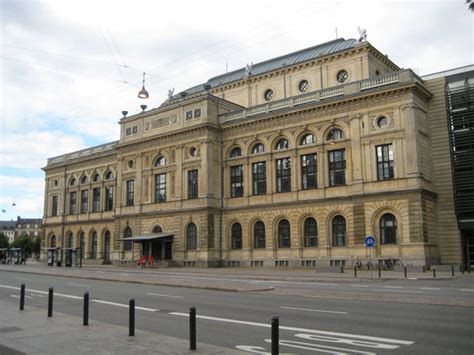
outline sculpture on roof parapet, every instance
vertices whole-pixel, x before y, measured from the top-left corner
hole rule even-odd
[[[367,40],[367,36],[366,29],[362,29],[360,26],[358,27],[359,37],[358,42],[365,42]]]
[[[248,77],[252,74],[251,73],[253,67],[253,63],[249,63],[251,64],[247,64],[245,68],[245,72],[244,76],[247,77]]]
[[[172,88],[168,90],[168,98],[171,99],[173,97],[174,91],[176,89]]]

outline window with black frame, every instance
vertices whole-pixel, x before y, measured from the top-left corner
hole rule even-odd
[[[276,159],[276,186],[277,192],[291,192],[291,158]]]
[[[198,198],[198,170],[196,169],[197,170],[192,170],[188,171],[188,199],[194,199]]]
[[[240,224],[238,223],[234,223],[231,228],[231,248],[234,249],[242,249],[242,228]]]
[[[58,215],[58,196],[53,196],[52,199],[52,205],[51,212],[51,216],[53,216],[53,217]]]
[[[131,251],[132,249],[133,242],[131,241],[124,241],[124,250],[127,251]],[[130,227],[127,227],[124,232],[124,239],[127,239],[132,237],[132,231]]]
[[[328,158],[329,164],[328,168],[329,174],[329,185],[332,187],[336,186],[345,185],[345,173],[346,165],[345,156],[345,152],[344,148],[339,150],[328,151]]]
[[[281,248],[289,248],[292,246],[291,245],[290,224],[288,220],[284,219],[278,223],[278,247]]]
[[[155,203],[159,203],[166,202],[166,175],[167,174],[164,173],[160,174],[156,174],[155,177]]]
[[[262,195],[266,194],[266,162],[258,162],[252,164],[253,184],[253,195]]]
[[[97,259],[98,243],[98,241],[97,232],[93,232],[91,239],[91,253],[90,255],[91,259]]]
[[[88,190],[82,190],[81,193],[81,213],[85,213],[88,212]]]
[[[382,245],[393,244],[397,244],[397,223],[396,219],[394,215],[389,213],[386,213],[381,217],[380,222],[380,240]]]
[[[111,186],[106,188],[105,192],[105,209],[106,211],[110,211],[113,210],[113,187]]]
[[[70,202],[69,200],[70,206],[69,212],[71,215],[77,213],[77,193],[75,190],[74,192],[70,192]]]
[[[256,249],[265,248],[265,226],[263,222],[261,221],[257,221],[254,225],[254,248]]]
[[[394,164],[393,149],[392,144],[385,144],[383,145],[376,146],[377,170],[377,176],[379,181],[384,180],[389,180],[394,178]]]
[[[134,180],[130,180],[126,181],[126,206],[133,206],[134,204]]]
[[[197,244],[197,228],[195,224],[194,223],[190,223],[187,228],[186,235],[187,246],[187,250],[196,250]]]
[[[302,190],[314,189],[318,188],[317,187],[317,154],[309,154],[301,156],[301,162],[302,184]]]
[[[318,246],[317,233],[317,223],[315,219],[311,217],[305,220],[304,225],[304,246],[307,247],[316,247]]]
[[[332,234],[333,246],[345,246],[346,244],[346,222],[345,218],[339,215],[338,215],[333,218],[332,223]]]
[[[101,189],[99,188],[94,188],[93,191],[93,212],[97,212],[100,211],[100,199]]]
[[[230,168],[231,188],[231,197],[233,198],[238,197],[242,197],[243,195],[243,165],[239,165],[237,166],[233,166]]]

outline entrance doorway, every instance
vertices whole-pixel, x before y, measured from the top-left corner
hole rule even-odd
[[[463,248],[463,252],[464,266],[467,268],[474,269],[474,230],[465,230],[463,231],[462,232]]]
[[[153,255],[156,261],[157,260],[171,260],[172,258],[172,240],[170,239],[160,239],[155,241],[154,241],[152,245],[153,249]]]

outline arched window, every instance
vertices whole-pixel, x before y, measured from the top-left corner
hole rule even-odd
[[[94,231],[92,234],[91,239],[91,253],[90,255],[91,259],[97,259],[98,241],[97,232]]]
[[[105,174],[105,178],[106,180],[110,180],[114,178],[112,171],[108,170]]]
[[[257,221],[254,225],[254,248],[258,249],[261,248],[265,248],[265,226],[263,222],[261,221]]]
[[[154,166],[157,167],[161,167],[166,165],[167,163],[166,158],[162,156],[158,157],[155,161],[155,162]]]
[[[85,233],[83,232],[81,232],[79,239],[79,244],[82,251],[82,253],[84,253],[85,245]]]
[[[317,223],[315,219],[313,218],[307,218],[304,223],[304,246],[307,247],[317,247],[318,245]]]
[[[110,233],[109,231],[106,231],[104,235],[104,259],[107,261],[111,260],[110,259],[110,246],[111,242]]]
[[[54,235],[52,235],[50,239],[50,247],[52,248],[56,248],[56,236]]]
[[[163,231],[161,227],[162,226],[156,225],[153,229],[152,233],[154,234],[158,233],[162,233]]]
[[[76,184],[76,179],[75,178],[71,178],[69,182],[69,186],[75,186]]]
[[[66,247],[69,248],[73,248],[73,234],[71,231],[67,236],[67,240]]]
[[[289,248],[291,245],[290,224],[288,220],[284,219],[278,223],[278,247],[281,248]]]
[[[197,246],[197,228],[195,224],[194,223],[190,223],[187,228],[186,234],[187,246],[187,250],[196,250]]]
[[[254,145],[252,150],[252,154],[256,154],[263,153],[265,150],[264,145],[262,143],[258,143]]]
[[[127,227],[124,232],[124,239],[131,238],[132,236],[132,231],[130,227]],[[130,251],[132,250],[132,246],[133,242],[129,241],[124,241],[124,250],[126,251]]]
[[[345,218],[339,215],[338,215],[333,218],[332,223],[332,232],[333,246],[345,246],[346,244],[346,222]]]
[[[397,222],[395,217],[393,214],[387,213],[382,216],[380,220],[380,240],[381,244],[397,244]]]
[[[234,249],[242,249],[242,228],[240,224],[238,223],[234,223],[231,228],[231,248]]]
[[[86,177],[85,175],[81,177],[80,182],[82,184],[87,184],[88,182],[88,180],[87,175]]]
[[[231,150],[230,156],[231,158],[238,157],[242,156],[242,152],[241,148],[237,147]]]
[[[92,177],[92,181],[95,182],[96,182],[100,181],[100,177],[98,173],[94,173]]]
[[[333,140],[342,139],[343,137],[343,133],[341,129],[337,128],[332,128],[328,134],[327,136],[327,140]]]
[[[278,150],[288,149],[289,146],[288,141],[289,140],[282,138],[284,139],[280,139],[276,144],[275,149]]]
[[[312,134],[306,134],[301,138],[300,143],[302,145],[306,145],[315,143],[315,136]]]

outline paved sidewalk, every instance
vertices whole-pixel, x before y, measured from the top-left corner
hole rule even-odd
[[[197,351],[189,351],[189,340],[143,331],[136,328],[134,337],[128,337],[128,328],[95,321],[89,319],[89,326],[82,326],[82,318],[55,312],[52,318],[48,318],[46,310],[26,305],[25,311],[19,311],[17,302],[0,300],[0,354],[5,355],[28,354],[246,354],[240,351],[197,342]]]

